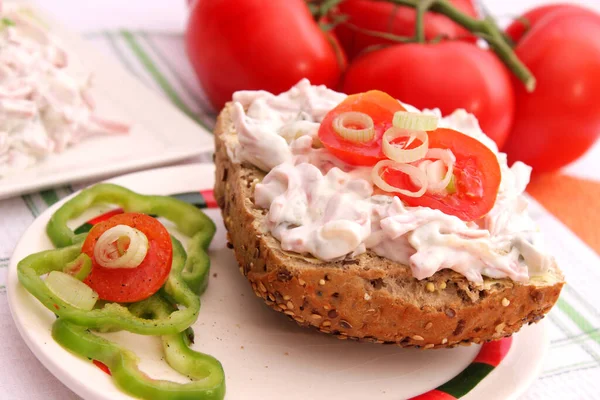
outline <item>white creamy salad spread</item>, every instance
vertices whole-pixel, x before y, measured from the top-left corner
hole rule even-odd
[[[102,119],[93,114],[94,104],[89,92],[91,80],[89,76],[84,79],[77,79],[68,71],[69,55],[44,28],[19,11],[18,5],[8,6],[4,5],[0,11],[0,178],[12,172],[28,167],[49,154],[57,153],[89,136],[100,134],[123,134],[129,132],[129,127],[123,124]]]
[[[505,154],[499,153],[494,142],[481,131],[475,117],[461,109],[441,119],[438,126],[455,129],[480,141],[496,154],[501,168],[502,178],[495,205],[487,215],[476,222],[465,222],[457,217],[426,207],[406,207],[399,198],[388,195],[375,195],[370,175],[371,167],[357,167],[348,165],[328,153],[320,144],[317,134],[320,123],[327,113],[345,99],[346,95],[332,91],[323,86],[312,86],[304,79],[287,92],[277,96],[263,91],[243,91],[235,93],[233,118],[238,140],[227,143],[229,154],[235,162],[246,161],[268,173],[262,182],[255,186],[255,205],[269,210],[267,217],[268,229],[286,251],[308,254],[322,260],[334,260],[363,253],[368,249],[380,256],[410,266],[415,279],[424,279],[445,268],[452,269],[474,282],[482,282],[482,276],[526,282],[532,277],[542,275],[551,267],[552,259],[541,250],[537,227],[527,213],[527,202],[523,194],[530,177],[531,168],[519,162],[508,168]],[[442,117],[438,109],[422,111]],[[419,111],[412,107],[404,105],[409,111]]]

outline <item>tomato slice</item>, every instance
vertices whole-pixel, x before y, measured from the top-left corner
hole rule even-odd
[[[172,245],[169,233],[165,227],[156,219],[145,214],[133,213],[126,213],[116,215],[95,225],[90,231],[82,247],[82,252],[88,255],[92,260],[92,270],[83,282],[89,286],[98,293],[100,299],[109,301],[129,303],[139,301],[149,297],[158,291],[166,281],[171,270],[172,256]],[[118,225],[126,225],[138,229],[147,236],[149,245],[146,257],[137,268],[105,268],[99,265],[94,257],[94,246],[102,234],[109,229]]]
[[[456,162],[454,166],[455,192],[451,193],[439,194],[427,192],[421,197],[416,198],[398,194],[401,199],[410,206],[424,206],[439,210],[447,214],[456,216],[465,221],[475,221],[489,212],[495,203],[501,179],[500,167],[495,154],[478,140],[452,129],[439,128],[434,131],[428,132],[430,148],[437,148],[450,149],[456,157]],[[416,190],[416,186],[406,174],[393,170],[387,170],[382,176],[384,180],[393,186]]]
[[[380,160],[387,158],[383,152],[381,145],[383,133],[392,126],[393,116],[396,111],[406,111],[398,101],[384,92],[373,90],[366,92],[348,96],[345,100],[327,114],[321,124],[318,134],[319,138],[327,150],[335,156],[345,162],[354,165],[373,166]],[[371,141],[360,143],[349,141],[338,135],[333,128],[333,121],[338,114],[353,111],[366,113],[373,119],[375,130],[375,136]]]

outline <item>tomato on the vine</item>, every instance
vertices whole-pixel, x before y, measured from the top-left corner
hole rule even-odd
[[[372,166],[382,159],[386,158],[382,149],[382,137],[385,131],[392,126],[393,117],[395,112],[405,110],[398,101],[384,92],[374,90],[349,96],[341,103],[328,113],[321,123],[318,134],[320,140],[327,150],[340,159],[350,164]],[[333,120],[342,113],[351,111],[361,112],[369,115],[373,119],[375,134],[373,139],[364,143],[359,143],[347,140],[341,137],[333,128]]]
[[[531,93],[526,92],[520,82],[514,82],[516,98],[515,121],[509,137],[503,149],[507,153],[510,162],[520,160],[532,166],[535,172],[543,172],[555,170],[575,160],[591,147],[600,134],[600,16],[590,11],[563,9],[549,13],[547,17],[542,18],[521,38],[515,49],[517,55],[536,77],[537,83],[535,91]]]
[[[419,108],[439,108],[444,115],[448,114],[459,108],[463,108],[477,117],[484,132],[494,140],[499,146],[503,144],[513,122],[514,106],[514,95],[509,72],[496,55],[473,44],[459,41],[446,41],[436,44],[413,44],[397,45],[368,53],[358,58],[350,65],[344,78],[343,89],[346,93],[357,93],[372,89],[382,90],[401,101]]]
[[[524,35],[540,21],[552,14],[558,11],[561,15],[570,14],[591,14],[592,12],[585,8],[571,4],[551,4],[547,5],[541,6],[532,9],[513,21],[506,29],[506,34],[516,43],[518,43]]]
[[[396,42],[376,35],[380,33],[409,37],[415,35],[416,12],[414,8],[399,5],[388,2],[365,0],[346,0],[338,5],[337,14],[348,19],[336,26],[335,31],[348,57],[352,59],[368,47],[376,45],[390,45]],[[434,12],[427,12],[424,17],[424,28],[425,38],[429,40],[442,36],[453,39],[460,38],[475,41],[475,37],[468,31],[445,16]],[[452,4],[465,14],[474,17],[478,16],[471,0],[451,0]]]
[[[428,132],[429,142],[429,148],[435,148],[450,149],[456,158],[454,166],[454,192],[433,193],[428,190],[422,197],[412,197],[401,194],[395,194],[407,204],[413,206],[424,206],[439,210],[447,214],[456,216],[465,221],[477,220],[489,212],[495,203],[501,179],[501,171],[496,155],[482,143],[471,137],[451,129],[439,128],[434,131]],[[395,170],[388,169],[382,176],[385,181],[393,186],[415,191],[416,187],[408,175]]]
[[[314,84],[324,84],[331,88],[336,88],[345,67],[345,56],[333,34],[320,29],[303,0],[270,1],[258,0],[203,0],[192,3],[185,40],[187,52],[193,68],[212,106],[220,110],[236,90],[265,90],[277,94],[287,90],[303,78],[307,78]]]

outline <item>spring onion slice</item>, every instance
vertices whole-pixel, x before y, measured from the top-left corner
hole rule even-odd
[[[428,185],[427,175],[424,171],[413,165],[400,163],[390,160],[381,160],[373,168],[371,176],[374,184],[384,191],[392,193],[397,193],[411,197],[420,197],[427,191]],[[420,186],[419,190],[415,191],[415,192],[390,185],[381,176],[388,168],[396,170],[407,174],[414,183]]]
[[[351,112],[340,113],[333,121],[333,129],[337,134],[348,141],[362,143],[373,139],[375,134],[374,123],[371,117],[367,114],[360,112]]]
[[[419,131],[431,131],[437,129],[438,119],[436,116],[404,111],[399,111],[394,114],[393,121],[393,126],[398,128]]]
[[[449,183],[446,188],[446,190],[448,194],[452,194],[456,192],[456,184],[454,175],[452,175],[452,176]]]
[[[385,132],[382,139],[382,148],[385,155],[389,158],[399,163],[410,163],[423,158],[427,154],[428,148],[428,134],[424,131],[417,131],[392,127]],[[408,137],[409,139],[406,143],[401,146],[393,143],[393,141],[402,137]],[[412,149],[406,149],[407,146],[415,140],[413,139],[419,139],[422,143],[422,144]]]
[[[426,157],[428,159],[434,159],[442,161],[446,167],[446,174],[442,180],[433,181],[430,179],[428,179],[429,190],[432,192],[436,192],[445,191],[449,185],[454,175],[453,174],[454,164],[456,159],[454,155],[451,150],[447,149],[434,148],[428,150]]]
[[[134,228],[124,225],[118,225],[109,229],[100,236],[94,248],[94,258],[99,265],[106,268],[135,268],[139,266],[146,256],[149,246],[148,240],[145,234]],[[123,237],[129,238],[129,245],[126,250],[121,246],[128,240]]]
[[[62,300],[74,307],[85,310],[91,310],[94,306],[98,298],[98,294],[85,284],[70,274],[59,271],[51,271],[45,280],[46,285],[50,291]]]

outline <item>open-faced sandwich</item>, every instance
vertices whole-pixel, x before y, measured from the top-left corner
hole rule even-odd
[[[417,110],[377,90],[349,96],[303,81],[279,96],[262,91],[238,91],[220,114],[215,131],[217,166],[215,192],[238,264],[256,292],[272,309],[285,313],[300,324],[345,338],[423,348],[453,347],[459,344],[479,343],[511,335],[527,323],[538,322],[554,305],[565,281],[553,258],[542,249],[537,227],[528,214],[524,192],[532,169],[519,162],[508,168],[505,154],[499,153],[495,144],[481,131],[475,117],[460,109],[442,119],[439,110]]]

